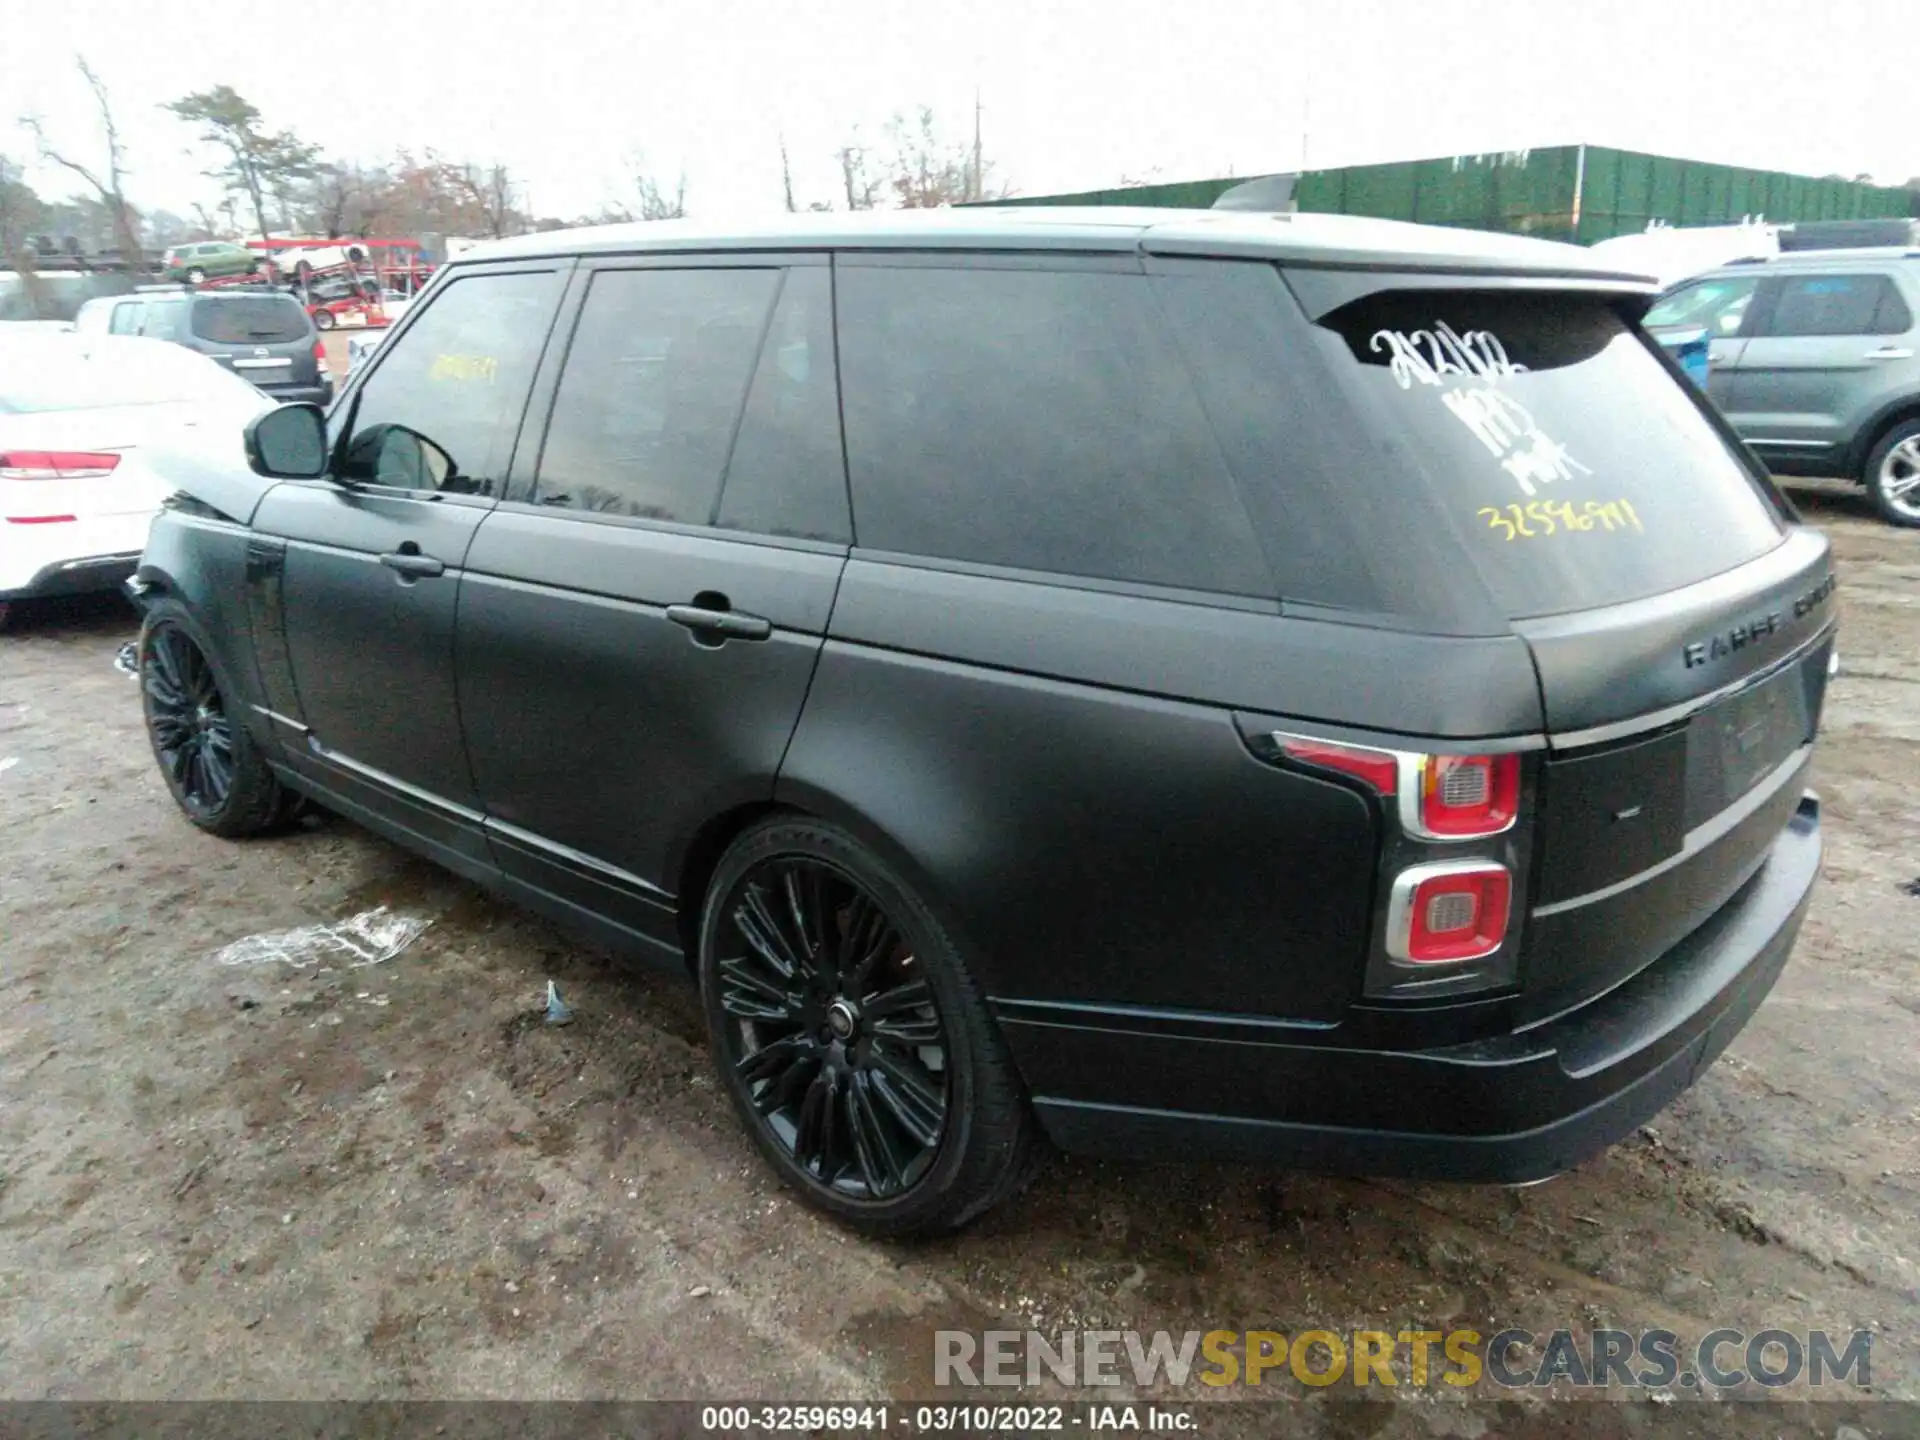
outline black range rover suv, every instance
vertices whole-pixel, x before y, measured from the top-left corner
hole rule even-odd
[[[156,522],[140,571],[143,698],[157,760],[187,817],[221,836],[267,829],[303,795],[610,944],[687,964],[702,989],[718,1071],[759,1149],[814,1204],[874,1234],[951,1229],[1014,1189],[1046,1136],[1063,1148],[1503,1182],[1549,1177],[1625,1134],[1687,1087],[1753,1014],[1787,961],[1821,858],[1817,801],[1803,789],[1834,647],[1829,549],[1636,323],[1654,290],[1560,245],[1335,217],[1032,209],[830,219],[751,234],[655,224],[539,235],[475,250],[449,265],[330,410],[283,406],[248,431],[251,473],[199,472]]]

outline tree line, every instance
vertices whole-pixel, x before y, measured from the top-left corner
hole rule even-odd
[[[142,252],[197,240],[297,234],[339,239],[430,234],[493,238],[582,224],[678,218],[686,214],[688,183],[684,170],[670,178],[650,167],[642,151],[629,154],[620,186],[595,211],[565,219],[532,213],[522,179],[501,161],[448,157],[431,148],[400,150],[388,161],[334,159],[290,130],[271,128],[258,109],[229,84],[190,94],[162,107],[193,128],[222,198],[216,205],[194,203],[181,211],[133,204],[123,132],[107,88],[82,56],[75,66],[94,103],[94,135],[57,135],[38,114],[20,115],[17,124],[39,164],[74,176],[80,192],[70,199],[47,199],[28,185],[22,164],[0,152],[0,258],[19,258],[33,235],[73,239],[86,254],[114,249],[137,265]],[[781,202],[788,211],[868,210],[887,207],[924,208],[1009,195],[975,134],[970,142],[945,132],[928,106],[894,118],[870,139],[855,126],[833,156],[839,182],[828,195],[797,196],[785,135],[779,136]]]

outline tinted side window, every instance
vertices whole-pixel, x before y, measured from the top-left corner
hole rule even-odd
[[[342,479],[490,495],[500,494],[527,396],[563,282],[558,271],[473,275],[451,282],[395,341],[381,347],[378,362],[356,395]],[[369,433],[396,425],[425,438],[445,456],[444,462],[397,471],[382,459],[393,447],[374,443]]]
[[[145,302],[141,308],[138,333],[142,336],[172,341],[185,339],[184,319],[187,307],[185,300],[155,300]]]
[[[1086,271],[848,267],[839,276],[842,381],[857,542],[864,547],[1072,575],[1264,596],[1273,590],[1250,525],[1177,350],[1162,324],[1146,277]]]
[[[1883,301],[1899,302],[1897,291],[1886,277],[1879,275],[1811,275],[1783,278],[1765,334],[1777,336],[1875,335]]]
[[[567,356],[540,461],[535,499],[543,505],[704,525],[710,523],[767,318],[782,275],[776,269],[607,270],[593,276]]]
[[[110,334],[139,334],[142,304],[138,301],[125,303],[112,307],[109,325]]]
[[[722,490],[716,522],[721,528],[839,543],[850,538],[834,359],[830,273],[823,267],[807,267],[788,272],[762,350]]]

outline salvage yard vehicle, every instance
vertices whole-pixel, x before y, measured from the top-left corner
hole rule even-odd
[[[765,1159],[810,1203],[871,1235],[950,1231],[1013,1192],[1048,1139],[1066,1150],[1511,1183],[1553,1176],[1630,1132],[1691,1084],[1753,1015],[1786,964],[1821,861],[1819,803],[1804,789],[1835,643],[1829,547],[1639,324],[1655,288],[1570,246],[1340,216],[1033,208],[797,219],[759,231],[644,223],[510,239],[459,255],[349,380],[331,411],[288,405],[248,427],[249,470],[207,468],[157,522],[141,567],[143,701],[157,762],[186,817],[222,837],[269,829],[293,791],[612,946],[686,963],[699,983],[722,1084]]]
[[[171,488],[156,471],[151,456],[199,431],[234,448],[237,428],[272,404],[256,390],[204,357],[159,341],[0,326],[0,626],[20,599],[117,589],[133,572],[154,515]]]
[[[1733,426],[1775,474],[1835,477],[1863,485],[1883,520],[1901,527],[1920,527],[1920,248],[1801,251],[1725,266],[1670,291],[1649,311],[1645,324],[1660,338],[1700,325],[1711,331],[1707,389]]]
[[[211,278],[255,274],[261,267],[261,258],[243,245],[222,241],[206,241],[171,247],[163,253],[161,265],[163,278],[195,284]]]
[[[82,332],[133,335],[165,340],[208,356],[276,399],[328,404],[333,389],[320,340],[304,306],[292,296],[264,284],[255,286],[236,285],[204,290],[172,285],[141,285],[133,294],[93,300],[82,306],[75,323]]]

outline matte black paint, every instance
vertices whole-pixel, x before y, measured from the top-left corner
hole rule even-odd
[[[551,347],[535,377],[504,504],[350,492],[330,483],[196,477],[184,486],[254,526],[168,511],[156,522],[140,578],[190,607],[282,779],[357,820],[608,944],[677,961],[686,877],[742,817],[782,804],[842,823],[910,877],[974,964],[1051,1135],[1073,1149],[1240,1155],[1332,1168],[1523,1180],[1572,1164],[1676,1095],[1744,1023],[1784,965],[1819,862],[1818,810],[1789,769],[1746,819],[1687,852],[1688,798],[1712,792],[1693,743],[1752,683],[1778,672],[1811,739],[1829,653],[1826,542],[1800,531],[1760,563],[1654,600],[1475,633],[1424,636],[1404,619],[1053,578],[649,522],[563,515],[523,503],[560,362]],[[1392,865],[1382,805],[1354,782],[1261,758],[1259,737],[1284,726],[1404,749],[1521,751],[1530,819],[1505,838],[1525,917],[1482,990],[1379,997],[1379,888]],[[1305,226],[1263,252],[1254,220],[1036,225],[981,215],[934,241],[948,264],[987,244],[1041,264],[1048,249],[1315,256],[1350,264],[1357,230],[1310,243]],[[645,228],[508,243],[504,253],[766,250],[777,244]],[[1683,647],[1760,607],[1783,618],[1721,666],[1686,666]],[[767,624],[764,640],[686,629],[668,608],[720,606]],[[1424,243],[1435,273],[1452,273],[1451,248],[1392,230],[1381,250],[1402,273]],[[1550,247],[1514,263],[1536,282],[1578,264]],[[415,579],[379,563],[401,552],[442,560],[442,574]],[[578,277],[559,306],[562,329],[579,301]],[[1608,826],[1640,825],[1629,842],[1609,844]],[[332,415],[350,412],[357,375]]]

